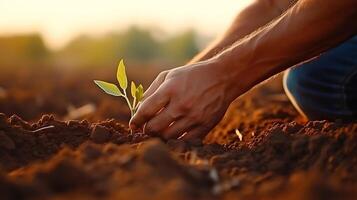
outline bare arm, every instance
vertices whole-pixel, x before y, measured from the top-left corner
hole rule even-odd
[[[214,41],[205,49],[192,59],[189,63],[193,63],[211,58],[224,50],[229,47],[234,43],[239,40],[261,27],[265,25],[280,15],[297,2],[297,0],[254,0],[252,3],[240,12],[238,14],[230,26],[225,33]]]
[[[357,0],[301,0],[285,13],[274,21],[263,28],[253,33],[247,37],[239,41],[228,49],[215,57],[219,63],[223,63],[225,70],[234,73],[235,79],[242,83],[249,83],[246,89],[249,89],[256,84],[283,70],[308,59],[312,58],[337,45],[357,33]],[[238,96],[243,92],[238,91]],[[244,73],[246,78],[242,78]]]
[[[148,90],[149,94],[145,98],[130,123],[132,127],[141,127],[145,124],[145,132],[159,135],[164,138],[176,138],[181,136],[185,139],[191,139],[205,136],[222,118],[230,103],[258,83],[283,70],[320,54],[346,40],[357,33],[357,0],[300,0],[286,12],[263,27],[236,42],[224,51],[209,59],[177,68],[161,73]]]

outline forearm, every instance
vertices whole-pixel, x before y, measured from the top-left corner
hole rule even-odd
[[[320,54],[328,49],[333,47],[357,33],[357,26],[356,22],[357,16],[357,0],[302,0],[297,3],[285,13],[271,23],[241,40],[223,52],[212,59],[221,64],[224,71],[229,74],[228,80],[236,80],[236,84],[241,85],[238,89],[237,95],[239,95],[252,87],[258,83],[283,70]]]
[[[231,25],[225,33],[214,41],[205,49],[192,59],[190,63],[192,63],[208,59],[214,56],[230,46],[238,40],[239,40],[261,27],[265,25],[280,15],[295,3],[298,0],[255,0],[248,6],[239,13]]]

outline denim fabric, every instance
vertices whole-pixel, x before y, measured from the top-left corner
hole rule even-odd
[[[335,48],[308,62],[302,64],[286,71],[284,75],[284,88],[291,101],[298,110],[309,119],[328,119],[332,120],[337,119],[357,119],[357,36],[354,37]]]

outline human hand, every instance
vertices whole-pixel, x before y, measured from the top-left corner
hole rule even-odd
[[[160,73],[145,93],[144,98],[136,113],[130,121],[130,126],[133,128],[143,127],[145,133],[156,135],[166,139],[178,138],[182,135],[182,139],[188,140],[196,138],[202,138],[222,119],[229,105],[236,97],[234,89],[228,75],[219,64],[213,60],[206,61],[177,68]]]

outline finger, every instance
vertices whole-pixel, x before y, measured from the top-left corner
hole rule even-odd
[[[155,79],[151,84],[147,90],[145,92],[143,96],[143,100],[147,99],[150,96],[158,89],[165,79],[166,77],[167,72],[161,72]]]
[[[159,87],[159,89],[145,100],[144,100],[138,108],[138,109],[136,113],[132,118],[129,123],[130,127],[133,129],[138,128],[136,127],[141,127],[153,117],[164,107],[168,104],[169,100],[169,95],[167,95],[164,91],[163,93],[163,89]]]
[[[190,121],[186,119],[182,119],[174,122],[173,124],[163,131],[162,136],[162,137],[166,139],[170,139],[177,138],[187,131],[188,131],[193,127],[193,123]]]
[[[207,135],[209,131],[208,131],[205,129],[201,127],[197,127],[189,131],[181,137],[179,138],[186,141],[188,141],[196,139],[202,139]]]
[[[176,117],[174,117],[173,111],[172,111],[169,106],[168,108],[165,108],[161,111],[155,116],[151,119],[147,123],[145,126],[144,133],[149,134],[157,134],[161,133],[161,131],[166,129],[173,122],[178,118]]]

